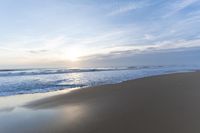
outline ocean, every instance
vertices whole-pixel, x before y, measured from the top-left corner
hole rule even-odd
[[[76,88],[82,88],[101,85],[108,84],[112,84],[122,82],[128,80],[157,75],[172,73],[184,72],[200,70],[200,66],[183,66],[144,66],[113,68],[89,68],[69,69],[65,69],[61,68],[57,69],[16,69],[0,70],[0,96],[7,96],[23,94],[42,93],[52,91],[56,91],[65,89]]]

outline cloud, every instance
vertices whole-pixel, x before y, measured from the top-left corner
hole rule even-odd
[[[113,16],[124,13],[134,10],[138,8],[135,4],[130,4],[132,5],[126,5],[128,6],[121,7],[109,13],[108,16]]]
[[[29,50],[28,52],[33,54],[37,54],[44,53],[48,52],[48,50]]]
[[[170,41],[166,41],[158,42],[154,44],[149,45],[137,46],[123,46],[119,47],[111,48],[104,49],[104,53],[98,53],[96,54],[83,57],[81,57],[85,60],[87,60],[95,58],[101,59],[109,57],[111,58],[115,58],[125,56],[129,56],[135,54],[151,53],[155,52],[159,52],[174,51],[186,50],[190,48],[193,48],[200,47],[200,39],[195,39],[197,40],[186,40]]]
[[[117,3],[117,8],[112,11],[106,15],[111,16],[116,16],[117,15],[126,13],[143,7],[147,4],[145,2],[145,4],[141,2],[136,2],[132,3],[128,2],[130,3],[124,4],[120,3],[119,6]]]
[[[200,0],[183,0],[181,1],[177,1],[173,3],[170,10],[167,14],[168,15],[163,16],[165,17],[168,17],[173,15],[186,8],[199,1]]]
[[[146,40],[154,40],[156,37],[153,35],[149,34],[145,34],[144,37]]]

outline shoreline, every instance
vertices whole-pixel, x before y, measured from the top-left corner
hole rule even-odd
[[[71,92],[72,91],[78,89],[90,88],[102,86],[106,85],[110,85],[119,84],[124,82],[136,80],[138,79],[149,78],[157,76],[167,75],[176,74],[183,73],[200,72],[200,70],[198,69],[196,70],[189,70],[177,71],[179,72],[173,71],[168,73],[164,73],[152,75],[147,75],[136,78],[126,80],[117,82],[115,83],[102,84],[98,85],[91,86],[81,87],[69,88],[65,89],[61,89],[43,92],[27,93],[16,94],[12,95],[4,95],[0,96],[0,101],[1,99],[1,98],[5,98],[10,97],[10,98],[14,97],[18,97],[28,95],[45,95],[49,93],[56,93],[58,94]],[[55,94],[51,94],[53,95]]]
[[[26,94],[22,94],[6,96],[1,96],[0,99],[0,111],[5,108],[16,107],[20,107],[29,102],[38,100],[54,96],[64,94],[70,93],[70,92],[81,88],[69,88],[71,89],[67,89],[55,91],[51,91],[43,93],[38,93]],[[17,100],[17,104],[16,102]]]
[[[34,133],[55,133],[92,133],[96,132],[103,133],[131,133],[135,132],[146,133],[159,133],[163,132],[170,133],[199,133],[200,129],[200,107],[199,103],[200,99],[200,71],[196,72],[189,72],[168,74],[146,77],[132,80],[124,81],[121,83],[104,85],[82,89],[73,90],[69,93],[61,94],[56,95],[34,100],[16,108],[9,108],[0,113],[0,130],[4,133],[9,133],[13,132],[18,133],[27,133],[25,132]]]
[[[111,84],[105,84],[93,86],[87,87],[85,87],[71,88],[59,90],[46,92],[30,93],[24,94],[20,94],[4,96],[0,96],[0,110],[4,109],[5,108],[10,108],[11,106],[15,108],[16,107],[20,107],[30,102],[33,102],[41,99],[50,98],[55,96],[64,95],[62,94],[66,95],[71,92],[82,89],[94,88],[103,86],[110,85],[120,84],[125,82],[132,81],[145,78],[151,78],[157,76],[161,76],[175,74],[183,73],[200,72],[197,70],[198,71],[190,70],[185,71],[181,72],[175,72],[160,74],[146,76],[133,79],[123,81]],[[18,101],[17,104],[14,102],[12,102],[17,100]]]
[[[34,105],[41,104],[44,100],[44,103],[50,100],[50,101],[55,99],[57,98],[59,98],[57,99],[65,97],[64,98],[72,94],[72,95],[78,93],[84,92],[84,93],[88,92],[89,94],[91,91],[100,90],[98,91],[105,90],[107,88],[114,89],[111,91],[115,91],[116,89],[114,88],[123,89],[118,87],[124,84],[128,84],[134,82],[143,82],[143,80],[150,79],[159,78],[157,79],[164,77],[172,76],[173,77],[177,75],[185,75],[189,74],[193,75],[194,74],[199,73],[200,76],[200,71],[192,71],[184,72],[186,71],[182,72],[174,72],[170,73],[162,74],[147,76],[139,78],[123,81],[118,83],[110,84],[105,84],[96,86],[79,88],[68,92],[66,93],[60,93],[53,95],[49,96],[36,100],[31,101],[24,105],[22,106],[24,107],[33,108],[31,109],[35,108]],[[61,90],[61,92],[64,91],[66,90]],[[58,91],[53,91],[56,92],[60,92]],[[134,86],[133,88],[135,88]],[[48,94],[47,92],[46,94]],[[78,95],[80,95],[79,93]],[[200,82],[200,79],[199,80]]]
[[[99,80],[94,78],[95,79],[91,78],[94,74],[90,74],[82,75],[88,78],[81,78],[77,80],[84,81],[86,82],[74,83],[73,84],[75,85],[70,87],[66,86],[67,87],[62,87],[62,82],[63,78],[60,77],[61,81],[60,80],[61,86],[59,87],[60,84],[54,83],[54,80],[50,80],[53,84],[48,85],[45,81],[43,85],[47,85],[47,87],[45,88],[41,86],[43,82],[35,82],[33,76],[24,77],[23,81],[19,80],[15,80],[12,76],[9,83],[4,82],[7,80],[3,80],[1,88],[2,90],[0,97],[5,97],[22,95],[31,94],[39,94],[60,91],[68,89],[79,88],[85,88],[102,85],[105,84],[113,84],[118,83],[129,80],[132,80],[145,77],[150,77],[159,75],[176,73],[185,72],[192,72],[198,70],[197,68],[190,68],[190,67],[178,69],[175,66],[174,68],[170,68],[169,70],[165,68],[159,69],[144,69],[140,71],[134,70],[123,70],[121,73],[121,70],[113,74],[114,73],[108,73],[106,72],[105,76],[99,75]],[[34,82],[32,83],[26,80],[26,78],[33,80]],[[64,82],[63,86],[67,85],[70,85],[71,83]],[[45,80],[49,80],[44,77],[40,77],[41,79]],[[59,86],[54,89],[50,87],[55,85],[55,86]],[[107,79],[102,81],[101,80],[102,76],[103,77]],[[52,76],[51,75],[50,79],[54,79],[56,77]],[[73,75],[68,78],[74,78]],[[26,83],[25,85],[21,84],[24,82]],[[6,89],[8,86],[8,92]],[[113,76],[108,76],[110,75],[115,75]],[[66,79],[69,77],[67,75]],[[26,86],[26,84],[29,85],[30,86]],[[10,83],[13,82],[13,85]],[[48,88],[49,86],[50,88],[49,90]],[[87,77],[87,76],[91,76],[89,77]],[[39,88],[42,87],[42,89]],[[124,76],[122,75],[125,74]],[[121,78],[119,77],[122,76]]]

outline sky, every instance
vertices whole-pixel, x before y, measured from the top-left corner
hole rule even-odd
[[[0,69],[11,68],[68,67],[102,67],[140,65],[177,65],[200,64],[200,0],[16,0],[0,0]]]

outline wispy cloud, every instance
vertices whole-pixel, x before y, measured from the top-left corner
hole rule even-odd
[[[181,0],[183,1],[178,1],[174,2],[170,8],[171,8],[170,11],[163,17],[168,17],[175,14],[184,9],[199,1],[200,0]]]
[[[33,54],[37,54],[44,53],[48,52],[48,50],[29,50],[28,52]]]
[[[131,2],[127,3],[124,5],[125,4],[121,4],[117,6],[116,7],[114,10],[107,14],[109,16],[116,16],[117,15],[126,13],[143,7],[147,4],[145,2],[145,4],[141,2],[136,2],[132,3],[134,2],[130,3]]]
[[[146,40],[154,40],[156,37],[153,35],[149,34],[145,34],[144,37]]]
[[[132,5],[127,5],[123,7],[119,7],[119,8],[109,13],[108,16],[113,16],[124,13],[134,10],[138,8],[135,4],[130,4]]]

